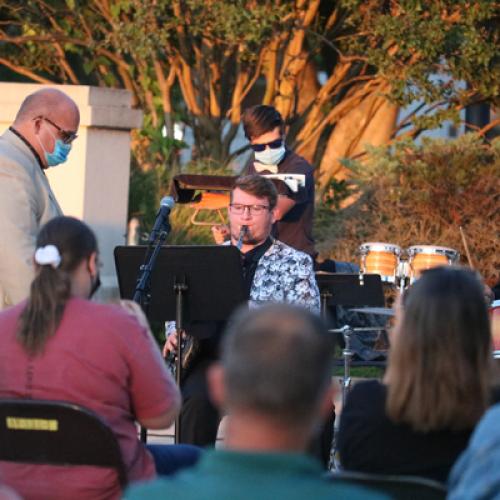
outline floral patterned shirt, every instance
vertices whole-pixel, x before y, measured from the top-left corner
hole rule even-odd
[[[320,302],[319,291],[317,286],[311,257],[305,253],[294,249],[278,240],[274,240],[273,244],[260,259],[255,273],[250,293],[250,307],[255,307],[263,303],[274,302],[288,303],[306,308],[315,313],[320,313]]]

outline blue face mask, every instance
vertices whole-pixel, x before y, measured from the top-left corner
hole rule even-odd
[[[60,164],[65,162],[67,159],[72,146],[71,144],[66,144],[60,139],[56,139],[52,133],[51,134],[54,139],[55,143],[53,152],[48,152],[43,145],[41,141],[37,136],[39,142],[44,152],[45,159],[48,167],[52,167]]]
[[[60,139],[56,139],[55,144],[54,150],[52,153],[44,152],[45,158],[49,167],[55,166],[65,162],[67,160],[69,153],[71,149],[71,144],[66,144]]]
[[[263,151],[254,153],[255,159],[258,162],[267,165],[278,165],[281,161],[286,153],[286,149],[283,143],[282,146],[276,149],[272,149],[268,147]]]

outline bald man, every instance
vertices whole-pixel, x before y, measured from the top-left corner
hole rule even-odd
[[[62,214],[45,174],[46,169],[65,162],[71,149],[72,142],[76,138],[80,118],[78,108],[72,99],[57,89],[46,88],[38,91],[28,96],[23,102],[12,125],[0,138],[0,233],[1,237],[0,252],[0,309],[17,303],[27,297],[33,276],[32,259],[38,229],[50,219]]]

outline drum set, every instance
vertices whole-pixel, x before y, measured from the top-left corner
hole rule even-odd
[[[364,274],[375,274],[380,275],[382,284],[385,285],[386,300],[399,289],[400,294],[418,279],[422,273],[431,268],[446,265],[452,265],[458,262],[460,255],[456,250],[447,247],[428,245],[417,245],[411,246],[404,250],[399,246],[391,243],[381,242],[367,242],[360,245],[359,250],[360,258],[359,283],[363,284]],[[345,325],[341,328],[330,331],[340,333],[344,339],[343,357],[344,361],[344,376],[342,382],[342,399],[344,404],[351,385],[350,369],[351,365],[351,360],[354,354],[351,348],[351,335],[358,333],[363,333],[386,330],[386,327],[354,327],[350,325]],[[363,314],[394,316],[393,308],[367,307],[361,308],[350,308],[351,311]]]
[[[368,242],[360,245],[359,252],[361,256],[360,273],[379,274],[383,283],[389,284],[398,287],[401,293],[418,278],[425,270],[442,265],[451,265],[457,263],[461,254],[452,248],[429,245],[417,245],[411,246],[404,250],[399,246],[394,244],[381,242]]]
[[[395,244],[383,242],[366,242],[359,246],[360,263],[359,280],[362,284],[365,274],[379,274],[385,290],[389,296],[397,292],[402,293],[420,277],[422,273],[431,268],[446,265],[452,265],[458,262],[460,256],[459,252],[451,248],[431,245],[414,245],[405,249]],[[342,328],[331,330],[342,335],[344,339],[344,348],[342,352],[344,363],[344,373],[341,380],[342,394],[342,404],[344,407],[351,384],[350,367],[354,353],[351,347],[352,334],[386,330],[386,327],[355,327],[345,324]],[[350,309],[358,313],[393,316],[394,312],[392,308],[381,308],[366,307]],[[329,467],[331,471],[338,467],[336,440],[337,429],[334,427]]]

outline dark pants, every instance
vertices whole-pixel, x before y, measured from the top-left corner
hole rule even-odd
[[[197,462],[203,450],[195,446],[185,445],[146,445],[148,449],[153,456],[157,474],[160,476],[167,476],[175,473],[181,469],[192,466]]]
[[[187,375],[182,384],[183,403],[180,416],[180,442],[203,447],[215,445],[220,418],[218,411],[210,401],[206,379],[206,372],[212,360],[199,362]]]
[[[329,464],[334,432],[335,414],[335,409],[333,404],[331,410],[319,433],[311,442],[308,449],[309,454],[315,457],[321,461],[325,469],[327,469]]]

